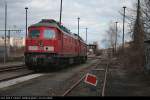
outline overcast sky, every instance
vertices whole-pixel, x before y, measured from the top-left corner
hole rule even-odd
[[[129,8],[132,8],[134,4],[133,3],[137,0],[63,0],[63,6],[62,21],[63,25],[70,29],[72,32],[77,33],[77,18],[79,15],[80,19],[80,37],[81,35],[84,40],[85,38],[85,30],[86,26],[88,29],[88,43],[92,43],[94,41],[98,41],[100,47],[104,47],[104,46],[101,41],[105,38],[106,31],[109,27],[109,23],[114,21],[119,21],[120,23],[120,28],[122,24],[122,16],[118,12],[123,10],[122,6],[125,5]],[[12,29],[16,28],[17,29],[21,29],[25,30],[25,7],[28,7],[28,25],[30,25],[38,22],[42,19],[54,19],[58,21],[59,21],[60,0],[6,0],[8,5],[8,28]],[[5,0],[0,0],[0,29],[4,29],[4,8]],[[24,32],[20,33],[20,34],[24,35]]]

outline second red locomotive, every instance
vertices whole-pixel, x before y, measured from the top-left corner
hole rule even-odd
[[[81,63],[86,62],[87,58],[87,46],[85,42],[84,42],[82,38],[75,34],[72,34],[67,28],[62,25],[58,24],[60,23],[52,19],[44,19],[40,21],[40,22],[30,26],[28,29],[28,37],[26,38],[25,57],[25,63],[28,67],[29,69],[44,68],[40,66],[54,65],[52,66],[66,64]]]

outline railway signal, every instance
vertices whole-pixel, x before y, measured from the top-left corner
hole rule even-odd
[[[96,76],[88,73],[85,78],[84,82],[91,85],[96,86],[97,84],[97,80]]]

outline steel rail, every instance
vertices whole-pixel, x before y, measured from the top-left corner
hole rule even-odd
[[[9,71],[22,69],[27,67],[24,65],[18,65],[16,66],[9,67],[3,68],[5,67],[1,68],[0,67],[0,72],[4,72]]]
[[[79,81],[78,81],[74,84],[67,90],[66,90],[62,96],[65,96],[69,94],[74,88],[78,86],[85,77],[87,75],[83,75],[80,79]],[[92,70],[94,69],[101,63],[99,61]],[[87,73],[91,71],[91,70],[87,72]]]
[[[84,75],[81,79],[74,84],[66,91],[65,92],[62,96],[66,96],[68,94],[81,82],[85,77]]]
[[[0,82],[8,81],[14,79],[22,77],[36,73],[34,72],[30,72],[28,73],[27,73],[20,75],[8,78],[4,79],[0,79]]]
[[[103,83],[102,94],[100,95],[105,96],[105,92],[107,80],[108,71],[109,63],[107,63],[107,66],[105,72],[104,81]]]

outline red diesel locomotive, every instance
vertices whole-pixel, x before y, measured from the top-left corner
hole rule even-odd
[[[28,35],[26,39],[25,53],[25,63],[28,67],[28,68],[33,70],[36,69],[43,68],[44,66],[51,65],[56,67],[55,65],[70,64],[78,63],[82,63],[86,62],[87,58],[87,46],[86,44],[81,37],[76,34],[72,34],[69,30],[58,22],[52,19],[43,19],[38,23],[31,25],[28,29]]]

